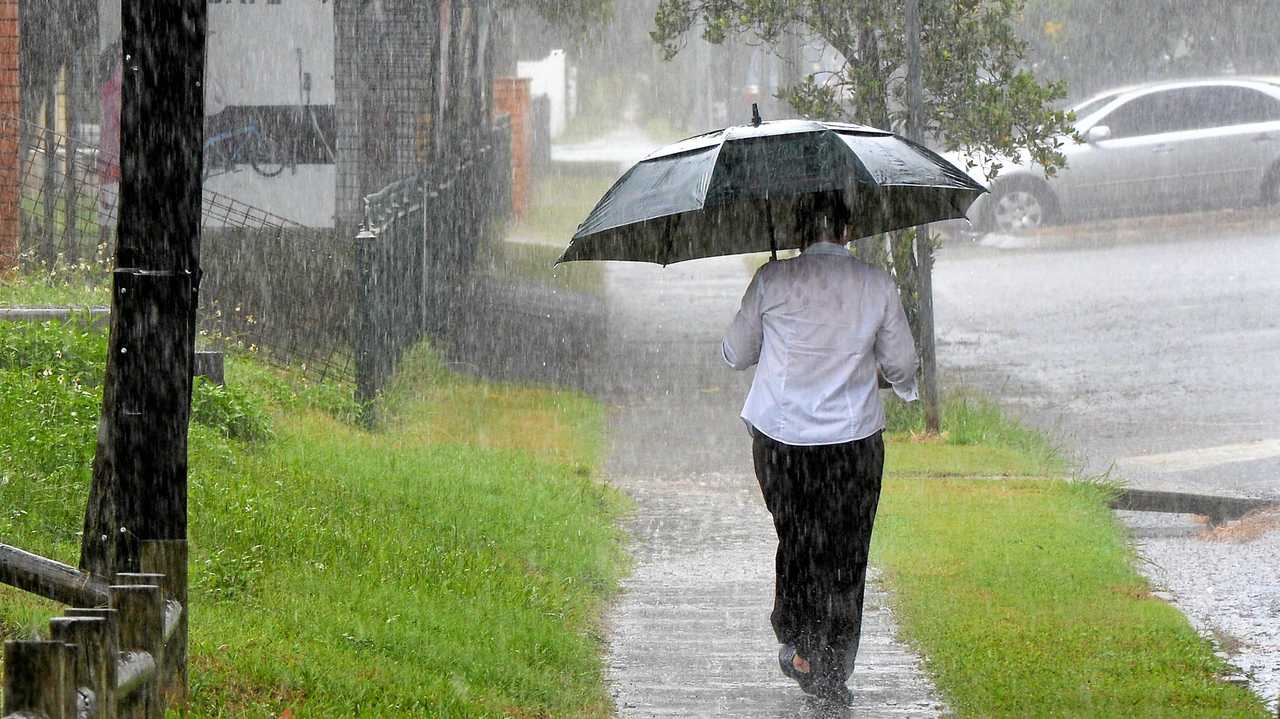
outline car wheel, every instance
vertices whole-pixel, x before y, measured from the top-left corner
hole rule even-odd
[[[1017,182],[1008,184],[997,188],[987,205],[985,226],[989,231],[1014,232],[1037,229],[1049,223],[1053,207],[1052,198],[1047,189],[1028,182]]]

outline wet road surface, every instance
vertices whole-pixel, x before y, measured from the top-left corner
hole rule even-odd
[[[629,524],[635,567],[609,617],[608,678],[619,717],[935,717],[943,710],[916,657],[894,639],[895,625],[879,587],[869,584],[862,646],[852,681],[856,705],[840,711],[812,701],[778,671],[777,648],[767,617],[772,603],[775,535],[751,468],[749,437],[737,416],[752,374],[731,372],[719,359],[719,342],[750,276],[741,257],[683,263],[669,268],[622,263],[608,265],[609,308],[608,369],[597,388],[612,404],[609,479],[636,499],[637,509]]]
[[[1221,233],[1184,228],[1167,236],[1153,226],[1152,241],[1075,242],[1066,230],[1058,242],[1028,249],[1006,240],[1002,249],[973,245],[951,245],[940,252],[935,283],[940,360],[951,383],[969,384],[993,394],[1024,417],[1061,438],[1093,474],[1113,467],[1133,487],[1280,498],[1280,341],[1280,234]]]

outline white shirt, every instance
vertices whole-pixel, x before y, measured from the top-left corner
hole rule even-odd
[[[759,363],[741,415],[748,425],[779,442],[794,445],[838,444],[868,437],[885,427],[884,410],[878,393],[877,366],[902,400],[917,400],[916,371],[918,362],[912,337],[894,282],[888,273],[855,259],[844,246],[817,242],[794,259],[768,262],[757,272],[745,292],[740,309],[721,343],[725,362],[740,371]]]

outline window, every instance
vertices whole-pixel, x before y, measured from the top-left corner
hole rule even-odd
[[[1235,86],[1204,87],[1200,91],[1202,96],[1199,101],[1203,120],[1200,127],[1218,127],[1280,120],[1280,100],[1252,88]]]
[[[1169,101],[1170,92],[1156,92],[1137,97],[1123,104],[1101,119],[1099,124],[1109,126],[1113,138],[1131,137],[1169,132],[1176,124],[1170,114],[1171,105]]]
[[[1099,110],[1105,105],[1115,99],[1118,95],[1110,94],[1087,101],[1072,109],[1075,114],[1077,119],[1081,120]]]
[[[1144,94],[1125,103],[1101,119],[1098,124],[1110,126],[1112,137],[1119,138],[1280,120],[1280,99],[1253,88],[1229,85],[1171,89]]]

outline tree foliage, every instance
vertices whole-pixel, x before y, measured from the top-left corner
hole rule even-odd
[[[1066,93],[1065,82],[1039,82],[1023,60],[1029,46],[1019,33],[1018,21],[1026,0],[919,0],[921,24],[921,71],[925,102],[922,135],[947,149],[959,149],[968,156],[986,159],[1026,155],[1051,175],[1064,163],[1061,138],[1073,132],[1071,114],[1054,106]],[[779,49],[789,34],[826,43],[841,56],[837,67],[812,73],[779,93],[801,116],[841,119],[902,131],[907,121],[906,40],[903,0],[660,0],[651,37],[670,59],[681,51],[690,32],[699,31],[708,42],[721,43],[731,36],[745,36]],[[918,339],[923,329],[919,324],[920,280],[913,247],[919,240],[915,232],[905,232],[895,242],[858,241],[854,251],[866,261],[888,268],[895,276],[904,305]],[[999,171],[1000,162],[981,163],[992,178]]]
[[[922,31],[922,74],[926,102],[923,133],[946,147],[980,155],[1013,157],[1025,152],[1050,175],[1062,164],[1061,135],[1070,132],[1071,114],[1053,106],[1067,92],[1064,82],[1040,83],[1023,63],[1028,44],[1017,31],[1024,0],[920,0]],[[906,122],[906,48],[902,0],[662,0],[655,15],[654,39],[669,58],[676,55],[696,28],[708,42],[719,43],[732,35],[745,35],[776,47],[789,34],[799,34],[807,40],[820,39],[841,55],[839,67],[810,74],[781,93],[797,112],[805,116],[844,119],[901,131]]]
[[[508,8],[526,11],[532,11],[553,27],[573,35],[586,36],[593,30],[606,24],[613,19],[615,11],[614,0],[505,0]]]

